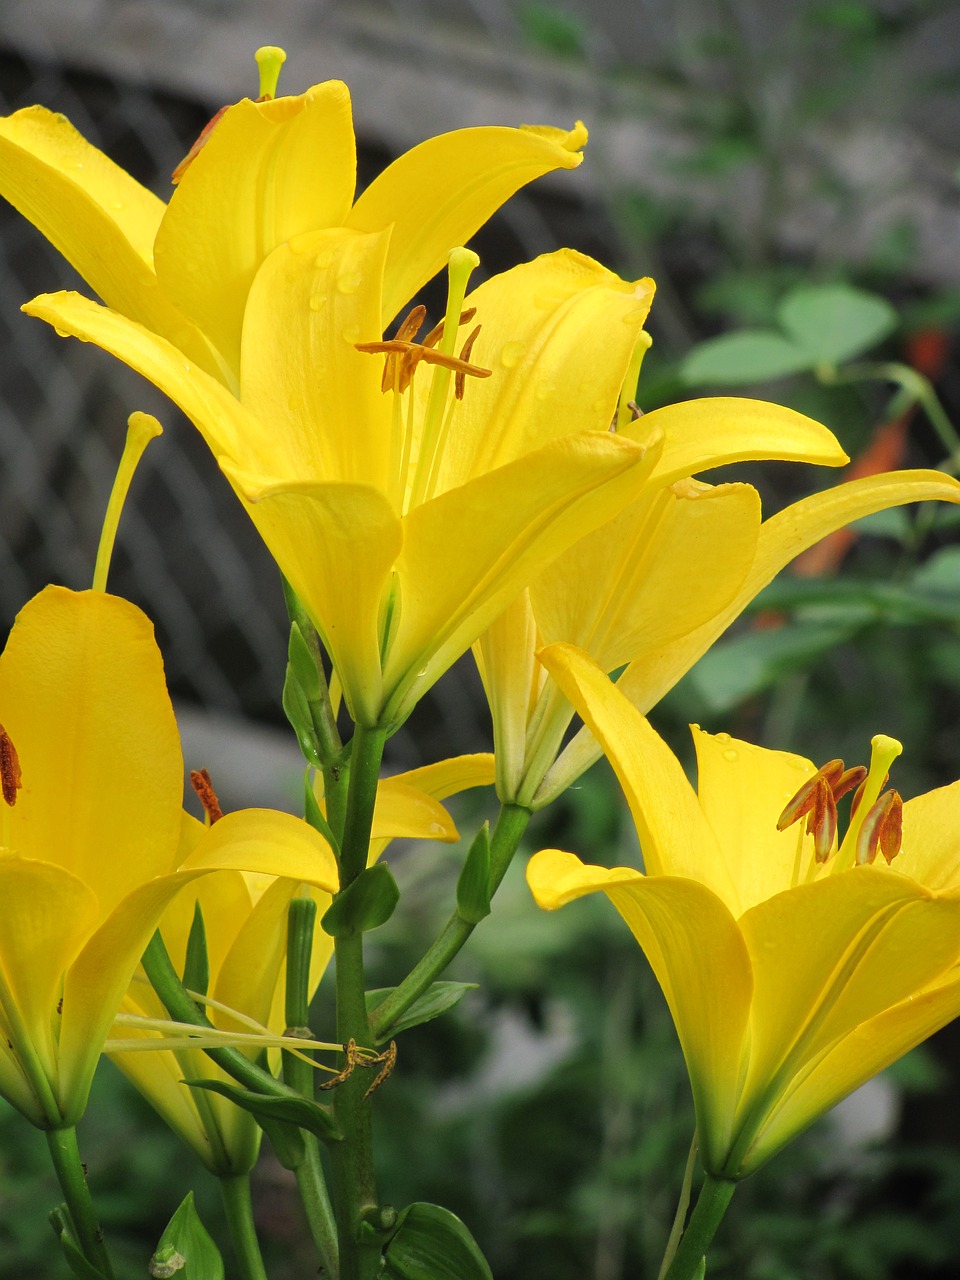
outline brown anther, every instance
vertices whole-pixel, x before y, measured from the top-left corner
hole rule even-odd
[[[381,384],[382,391],[395,390],[401,392],[407,388],[420,361],[430,364],[440,365],[449,369],[458,375],[481,377],[491,377],[492,370],[473,365],[456,356],[446,354],[424,345],[395,338],[376,342],[354,344],[359,352],[374,354],[385,354],[387,359]]]
[[[813,804],[808,817],[806,831],[814,837],[815,858],[818,863],[825,863],[830,855],[836,834],[837,824],[837,809],[832,789],[826,777],[819,776],[814,791]]]
[[[422,345],[429,348],[434,347],[440,339],[443,333],[445,320],[440,322],[424,337]],[[458,328],[472,320],[476,313],[476,307],[470,307],[461,312],[458,321]]]
[[[371,1066],[381,1061],[383,1065],[380,1071],[364,1094],[365,1099],[369,1098],[391,1074],[396,1063],[397,1055],[397,1049],[396,1042],[392,1040],[386,1051],[371,1062],[363,1064]]]
[[[838,800],[852,790],[860,788],[866,779],[869,770],[864,766],[855,766],[843,772],[839,779],[833,786],[834,799]]]
[[[468,361],[476,340],[481,330],[481,326],[477,325],[468,336],[461,349],[459,358],[464,362]],[[463,399],[465,390],[466,374],[461,370],[455,374],[455,397],[458,401]]]
[[[359,1062],[358,1049],[355,1040],[351,1039],[343,1047],[343,1051],[346,1057],[346,1063],[343,1069],[332,1078],[317,1086],[319,1091],[326,1091],[331,1090],[344,1082],[352,1073]]]
[[[900,850],[902,839],[902,799],[896,791],[890,790],[882,795],[869,810],[858,834],[856,852],[856,865],[866,865],[874,862],[879,851],[889,865]]]
[[[191,770],[190,775],[190,782],[200,801],[210,826],[221,818],[223,814],[208,771],[204,768],[200,770]]]
[[[843,781],[856,770],[844,771],[843,760],[835,759],[828,762],[803,784],[784,809],[778,820],[777,829],[782,831],[813,810],[817,803],[817,796],[823,782],[828,789],[833,802],[834,814],[834,823],[836,816],[836,802],[849,788]],[[807,831],[811,832],[821,821],[812,816],[807,826]]]
[[[0,788],[4,800],[11,808],[16,804],[17,792],[22,786],[20,765],[17,752],[10,737],[4,728],[0,724]]]

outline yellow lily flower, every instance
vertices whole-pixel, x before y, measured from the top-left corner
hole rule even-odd
[[[176,970],[182,972],[196,903],[203,913],[209,964],[209,995],[218,1003],[207,1011],[214,1024],[226,1030],[248,1030],[224,1010],[232,1010],[276,1035],[283,1033],[287,911],[291,898],[301,890],[296,881],[282,878],[261,883],[251,875],[223,872],[182,890],[166,910],[159,927]],[[221,1176],[247,1172],[256,1161],[261,1133],[254,1117],[215,1093],[189,1089],[181,1082],[186,1079],[221,1079],[231,1083],[230,1078],[198,1048],[110,1053],[112,1060],[211,1171]],[[380,781],[371,840],[371,864],[395,837],[452,842],[459,838],[455,825],[439,800],[466,788],[490,783],[494,774],[491,755],[461,757]],[[167,1014],[142,974],[131,983],[120,1012],[162,1019]],[[333,953],[333,940],[319,926],[315,929],[310,984],[312,997]],[[184,845],[191,848],[203,837],[205,827],[184,813]],[[162,1033],[125,1024],[117,1035],[158,1042]],[[313,889],[319,919],[332,900],[331,893]]]
[[[823,1112],[960,1012],[960,880],[957,831],[960,826],[960,782],[902,804],[894,791],[879,795],[901,744],[881,736],[874,739],[870,767],[846,774],[838,760],[818,771],[805,759],[694,729],[700,793],[692,789],[675,757],[647,722],[586,655],[570,646],[556,645],[544,655],[552,674],[588,724],[618,773],[640,836],[645,869],[589,867],[562,850],[542,850],[531,860],[527,877],[538,904],[550,910],[597,889],[607,893],[643,947],[671,1008],[691,1078],[703,1166],[712,1178],[734,1181],[754,1171]],[[860,802],[838,849],[835,798],[862,778]]]
[[[165,907],[186,882],[213,870],[234,869],[285,875],[329,889],[337,884],[336,862],[326,843],[307,825],[287,815],[256,810],[233,814],[207,831],[181,863],[180,846],[183,775],[178,736],[151,625],[138,609],[121,599],[98,592],[75,593],[51,586],[28,603],[18,616],[0,660],[0,770],[4,800],[0,805],[0,896],[4,903],[4,926],[0,933],[0,1093],[40,1128],[71,1126],[82,1114],[101,1049],[141,955]]]
[[[355,202],[356,150],[349,91],[343,83],[329,80],[298,95],[239,102],[224,111],[186,169],[167,205],[84,139],[63,116],[33,105],[0,120],[0,194],[35,224],[110,308],[170,341],[188,360],[235,388],[240,378],[241,337],[248,291],[263,261],[281,244],[320,228],[346,227],[363,232],[392,230],[386,252],[380,330],[445,263],[450,247],[465,243],[499,206],[525,184],[552,170],[577,168],[588,135],[580,122],[570,131],[547,127],[478,127],[435,136],[404,154],[379,175]]]
[[[760,402],[708,399],[657,410],[643,417],[644,429],[659,428],[665,435],[664,451],[647,481],[643,495],[613,519],[557,557],[473,646],[493,718],[500,799],[539,809],[556,797],[598,758],[601,749],[586,728],[563,746],[574,709],[535,657],[539,649],[561,641],[583,649],[607,672],[619,671],[619,687],[645,713],[669,690],[768,582],[798,553],[835,529],[885,507],[922,500],[960,501],[960,483],[936,470],[889,473],[847,483],[797,503],[762,524],[759,495],[749,484],[706,485],[691,474],[733,461],[762,457],[818,462],[844,460],[839,449],[829,458],[825,431],[788,410]]]
[[[437,347],[404,339],[382,342],[382,301],[391,233],[338,230],[310,233],[278,248],[263,262],[249,292],[243,328],[239,399],[158,335],[75,294],[43,295],[25,308],[68,333],[96,343],[138,370],[179,404],[204,435],[273,555],[314,621],[337,671],[352,718],[360,724],[388,728],[402,721],[422,694],[543,566],[633,498],[656,461],[660,432],[638,428],[629,436],[608,431],[652,297],[651,281],[625,282],[589,259],[569,251],[548,255],[488,281],[464,302],[482,328],[466,359],[454,355],[471,255],[454,253],[447,321]],[[819,427],[822,461],[844,460],[832,437]]]

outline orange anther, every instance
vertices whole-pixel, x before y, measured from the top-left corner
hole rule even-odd
[[[209,826],[224,817],[208,771],[204,768],[200,770],[191,770],[190,775],[190,782],[204,809]]]
[[[896,791],[890,790],[882,795],[869,810],[864,820],[857,838],[856,859],[857,865],[866,865],[874,862],[878,852],[882,853],[887,863],[891,863],[900,849],[902,837],[902,799]]]

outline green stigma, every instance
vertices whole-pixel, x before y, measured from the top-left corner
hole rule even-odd
[[[269,100],[276,97],[279,77],[282,66],[286,60],[287,54],[282,48],[275,46],[263,46],[257,49],[255,56],[259,68],[260,84],[259,100]]]

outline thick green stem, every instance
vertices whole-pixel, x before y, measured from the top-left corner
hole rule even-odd
[[[336,1217],[340,1251],[340,1280],[374,1280],[378,1272],[381,1249],[375,1226],[378,1203],[374,1168],[370,1104],[365,1095],[370,1082],[362,1070],[355,1070],[334,1092],[334,1114],[344,1138],[331,1153],[335,1173]],[[386,731],[357,725],[351,747],[350,776],[340,862],[340,884],[343,891],[366,869],[374,808]],[[335,937],[338,1040],[367,1046],[372,1039],[366,1010],[362,933],[349,933]]]
[[[113,1280],[114,1273],[103,1237],[80,1157],[75,1128],[71,1126],[45,1131],[49,1152],[70,1216],[75,1235],[85,1258],[105,1280]]]
[[[242,1280],[267,1280],[253,1217],[249,1175],[245,1174],[219,1178],[222,1199],[230,1235],[238,1265],[238,1272]]]
[[[707,1175],[695,1207],[671,1263],[665,1273],[664,1280],[693,1280],[729,1204],[737,1184],[730,1180]]]
[[[336,1280],[339,1274],[336,1225],[324,1175],[317,1137],[301,1130],[302,1156],[295,1164],[294,1171],[311,1235],[320,1257],[323,1277]],[[310,966],[316,915],[316,904],[310,897],[291,900],[288,912],[288,935],[285,1004],[286,1028],[299,1034],[308,1035]],[[283,1056],[283,1080],[295,1091],[312,1100],[315,1096],[315,1072],[309,1061],[298,1055],[284,1051]]]
[[[444,928],[415,967],[403,980],[370,1014],[370,1023],[375,1039],[379,1042],[388,1037],[391,1026],[400,1018],[444,971],[466,942],[476,926],[454,912]],[[531,811],[519,805],[505,804],[501,808],[491,840],[490,888],[491,898],[503,880],[532,816]]]

